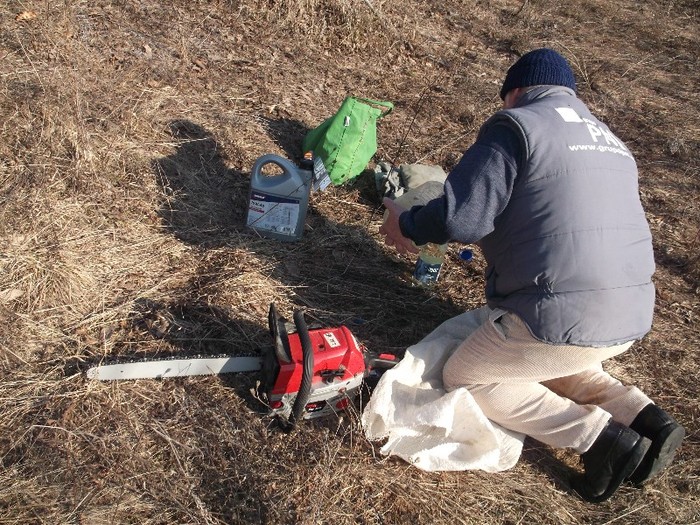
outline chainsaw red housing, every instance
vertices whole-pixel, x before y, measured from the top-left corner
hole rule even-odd
[[[309,330],[314,356],[314,368],[312,378],[312,389],[343,382],[364,374],[366,366],[363,351],[353,335],[344,325],[338,328],[329,328]],[[299,333],[291,333],[288,337],[291,362],[280,362],[278,374],[270,393],[273,397],[299,392],[303,371],[303,353]]]

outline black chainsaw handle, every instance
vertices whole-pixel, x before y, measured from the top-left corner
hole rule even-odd
[[[302,348],[303,363],[301,384],[293,405],[286,430],[291,430],[299,419],[302,417],[310,396],[314,369],[314,356],[312,343],[302,310],[294,310],[293,319],[296,326]]]

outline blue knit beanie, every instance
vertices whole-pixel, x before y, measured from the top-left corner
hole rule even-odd
[[[555,85],[564,86],[576,91],[576,84],[574,75],[566,59],[554,50],[546,48],[542,48],[528,52],[510,67],[500,92],[500,98],[504,100],[507,93],[514,88],[542,85]]]

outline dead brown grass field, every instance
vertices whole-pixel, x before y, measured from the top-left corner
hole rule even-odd
[[[695,0],[549,2],[545,0],[448,0],[441,2],[369,0],[173,0],[42,0],[7,0],[0,7],[0,524],[239,524],[639,524],[700,524],[699,389],[700,304],[699,94],[700,11]],[[88,382],[77,366],[109,356],[241,353],[269,344],[265,313],[273,300],[287,316],[297,305],[328,326],[346,323],[363,342],[374,349],[400,352],[448,317],[480,305],[483,261],[461,266],[452,246],[440,284],[430,293],[409,286],[411,261],[384,247],[378,232],[382,211],[370,177],[313,196],[303,239],[295,244],[262,239],[243,228],[250,169],[257,156],[272,152],[298,161],[303,135],[333,112],[347,94],[393,101],[397,109],[380,123],[378,160],[439,164],[449,170],[473,139],[480,123],[499,106],[498,91],[505,69],[522,53],[539,46],[555,47],[572,61],[583,99],[632,147],[639,164],[641,193],[655,237],[658,298],[654,329],[633,351],[609,364],[616,376],[638,385],[680,419],[689,434],[673,466],[642,490],[625,487],[607,503],[589,506],[571,493],[566,476],[578,466],[576,456],[528,440],[520,463],[507,473],[424,473],[398,460],[380,458],[377,445],[364,439],[356,412],[328,421],[302,424],[292,435],[278,432],[250,391],[254,379],[247,375],[113,384]]]

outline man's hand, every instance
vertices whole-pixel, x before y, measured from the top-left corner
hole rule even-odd
[[[385,197],[382,202],[386,208],[385,220],[379,230],[381,234],[385,235],[385,243],[389,246],[394,246],[399,253],[418,253],[418,249],[415,245],[412,240],[404,236],[401,232],[399,224],[399,218],[404,209],[391,199]]]

